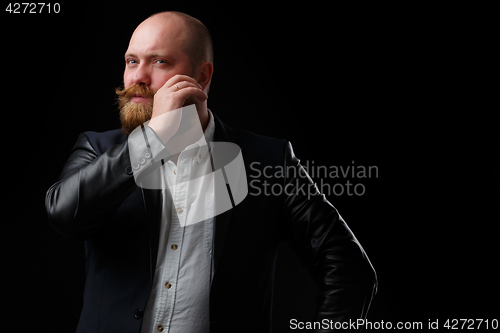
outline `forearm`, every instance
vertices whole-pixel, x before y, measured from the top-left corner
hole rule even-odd
[[[87,239],[105,222],[107,217],[129,196],[136,187],[130,167],[130,161],[127,142],[113,147],[99,157],[90,145],[82,133],[69,159],[65,165],[61,174],[61,179],[48,190],[46,196],[46,209],[51,223],[56,230],[62,234],[82,239]]]
[[[322,241],[313,235],[313,239],[321,244],[315,252],[318,259],[312,270],[318,286],[316,321],[326,320],[341,323],[366,318],[371,301],[375,294],[377,285],[376,274],[361,246],[341,217],[337,216],[330,220],[331,228],[326,235],[321,236]],[[329,332],[321,330],[317,332]]]
[[[294,217],[293,234],[293,247],[297,253],[302,254],[302,258],[317,283],[318,289],[315,320],[319,322],[325,319],[329,322],[343,322],[365,318],[371,301],[376,291],[376,274],[367,256],[356,238],[335,208],[321,195],[311,197],[304,205],[294,205],[297,213]],[[331,332],[327,330],[320,330],[316,332]]]
[[[306,265],[317,282],[319,290],[317,300],[317,308],[316,321],[325,320],[337,322],[360,319],[366,316],[370,303],[376,289],[376,274],[359,242],[337,211],[318,190],[293,153],[291,147],[286,147],[284,168],[290,174],[295,174],[300,176],[287,178],[284,186],[289,188],[284,204],[286,214],[285,220],[289,221],[287,226],[292,247]],[[290,173],[291,168],[297,169]]]

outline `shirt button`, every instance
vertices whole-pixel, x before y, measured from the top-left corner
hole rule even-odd
[[[173,173],[176,174],[176,170],[174,170]]]
[[[143,311],[142,310],[138,308],[139,309],[136,309],[134,313],[134,317],[137,319],[140,319],[142,317],[143,313]]]
[[[184,211],[183,210],[182,208],[177,208],[177,210],[176,210],[178,214],[180,214]]]
[[[170,289],[172,285],[170,284],[172,283],[167,282],[165,285],[166,288],[169,289]]]
[[[159,325],[157,328],[158,333],[159,332],[162,332],[164,330],[163,326]]]
[[[178,248],[179,247],[175,244],[174,244],[170,247],[174,250],[177,250]]]

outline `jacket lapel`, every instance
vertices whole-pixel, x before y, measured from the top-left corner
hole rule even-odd
[[[162,200],[161,190],[152,190],[141,188],[142,192],[144,207],[145,205],[149,241],[150,273],[151,284],[153,280],[155,272],[157,260],[159,243],[159,236],[161,220]]]
[[[232,217],[234,208],[228,210],[214,218],[214,269],[216,273],[224,247],[227,234]],[[214,142],[227,142],[238,143],[234,134],[231,128],[226,125],[213,113],[215,125],[214,138]],[[220,191],[228,191],[228,188],[215,189],[215,193],[223,193]],[[215,186],[224,186],[228,187],[228,184],[222,183],[216,183]]]
[[[214,275],[217,271],[218,265],[220,261],[221,255],[223,251],[224,246],[227,233],[231,219],[233,209],[230,209],[225,212],[219,215],[214,218],[214,251],[213,255],[214,265]]]

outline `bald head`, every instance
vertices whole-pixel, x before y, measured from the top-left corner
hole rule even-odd
[[[174,39],[185,53],[190,57],[192,67],[195,68],[207,61],[213,63],[213,49],[212,40],[209,32],[205,25],[195,18],[184,13],[172,11],[167,11],[154,14],[140,24],[136,31],[147,26],[149,31],[153,29],[162,31],[161,37],[165,38],[164,41],[166,43],[170,42]]]

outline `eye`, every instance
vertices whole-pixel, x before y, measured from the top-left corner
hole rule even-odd
[[[167,64],[167,61],[160,59],[158,59],[154,61],[154,63],[159,64]]]
[[[135,64],[137,64],[137,61],[133,59],[128,59],[127,58],[126,63],[130,65]]]

